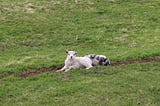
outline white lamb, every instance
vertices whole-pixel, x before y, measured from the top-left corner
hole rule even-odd
[[[66,51],[67,55],[67,57],[65,61],[65,66],[60,70],[58,71],[65,71],[66,72],[72,69],[81,68],[89,69],[89,68],[93,67],[92,64],[92,60],[90,58],[86,57],[76,57],[76,54],[78,54],[74,51]]]

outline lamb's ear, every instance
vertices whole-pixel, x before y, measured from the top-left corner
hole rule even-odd
[[[66,50],[66,53],[68,53],[68,50]]]

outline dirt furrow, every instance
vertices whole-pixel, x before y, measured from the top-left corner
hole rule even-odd
[[[41,73],[48,72],[54,72],[62,68],[62,66],[51,66],[53,67],[45,68],[41,68],[34,71],[29,71],[23,72],[18,75],[20,77],[26,78],[27,77],[31,77]],[[130,64],[139,63],[143,63],[156,62],[160,62],[160,58],[145,58],[143,59],[133,60],[119,61],[111,63],[110,66],[117,66]]]

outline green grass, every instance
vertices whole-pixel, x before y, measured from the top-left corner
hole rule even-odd
[[[63,105],[125,105],[159,105],[159,95],[160,91],[159,82],[159,63],[138,64],[115,67],[96,67],[90,70],[77,70],[66,73],[46,73],[30,78],[25,79],[17,77],[17,74],[24,71],[36,69],[43,67],[60,66],[64,64],[65,57],[65,50],[69,49],[77,51],[79,56],[85,55],[91,53],[107,55],[111,61],[118,61],[151,57],[160,56],[160,22],[160,9],[160,0],[78,0],[78,3],[73,0],[0,0],[0,77],[0,105],[54,105],[58,104]],[[1,78],[4,74],[11,74],[11,76],[5,78]]]
[[[131,105],[136,106],[134,105],[151,106],[158,106],[160,103],[160,84],[159,80],[160,70],[159,72],[160,67],[160,63],[150,63],[146,64],[125,65],[117,67],[107,67],[107,69],[104,67],[96,67],[91,70],[77,70],[71,71],[67,73],[46,73],[42,74],[29,78],[19,78],[14,76],[10,76],[6,78],[1,79],[0,96],[1,105],[38,105],[79,105],[77,106],[86,105],[118,105],[122,106],[126,105],[130,106]]]

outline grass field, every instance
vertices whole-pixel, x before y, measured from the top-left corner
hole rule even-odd
[[[64,73],[45,73],[37,75],[33,77],[23,78],[18,77],[18,74],[25,71],[34,70],[44,67],[58,66],[62,66],[66,57],[65,50],[69,49],[77,51],[79,56],[81,56],[92,53],[99,54],[103,54],[110,58],[111,62],[129,60],[134,60],[142,58],[156,57],[160,58],[160,1],[158,0],[0,0],[0,106],[15,106],[19,105],[26,106],[31,105],[36,106],[45,105],[60,105],[76,106],[87,105],[130,106],[134,106],[138,105],[143,106],[160,106],[160,62],[124,65],[115,67],[111,66],[107,67],[102,67],[98,66],[88,70],[79,69]],[[2,77],[9,74],[10,76]]]

